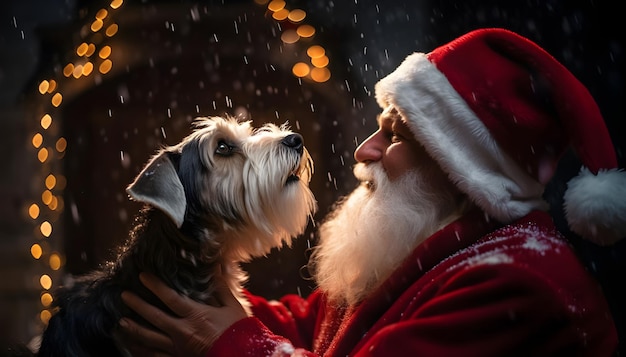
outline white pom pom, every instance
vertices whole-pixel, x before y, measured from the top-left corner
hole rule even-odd
[[[610,245],[626,237],[626,172],[618,169],[600,170],[596,176],[586,168],[582,168],[579,175],[570,180],[564,196],[564,205],[566,218],[571,229],[582,237],[600,245]]]

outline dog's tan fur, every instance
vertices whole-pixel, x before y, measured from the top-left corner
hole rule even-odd
[[[161,149],[147,164],[127,190],[131,198],[145,204],[125,245],[121,247],[119,257],[94,273],[78,278],[72,286],[64,287],[58,292],[57,312],[51,319],[43,338],[40,356],[97,355],[123,355],[123,347],[116,348],[115,330],[120,317],[133,314],[120,301],[121,290],[132,290],[146,300],[165,308],[138,280],[138,272],[146,271],[158,276],[178,292],[199,301],[208,301],[214,292],[214,277],[221,273],[231,289],[246,306],[241,290],[247,276],[240,267],[240,263],[268,253],[271,249],[291,244],[292,238],[303,233],[309,219],[318,208],[308,185],[313,171],[313,162],[302,142],[302,137],[290,131],[288,127],[268,124],[254,130],[249,122],[240,122],[233,118],[212,117],[196,119],[192,133],[178,144]]]

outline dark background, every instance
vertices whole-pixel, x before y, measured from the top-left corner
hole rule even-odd
[[[1,318],[0,336],[7,341],[29,342],[42,328],[39,276],[48,273],[56,284],[67,274],[81,274],[113,257],[113,248],[124,238],[138,205],[128,201],[123,190],[158,146],[174,144],[188,134],[193,116],[247,113],[257,125],[267,121],[287,122],[303,135],[315,162],[315,175],[311,184],[321,207],[314,221],[319,224],[335,200],[352,189],[352,151],[376,126],[375,117],[379,110],[373,98],[374,84],[414,51],[426,52],[468,31],[481,27],[505,27],[532,39],[556,57],[587,86],[602,110],[623,168],[625,159],[624,22],[617,1],[546,1],[286,1],[286,9],[303,9],[308,13],[305,22],[316,28],[316,37],[290,45],[281,43],[280,33],[292,25],[272,19],[266,7],[250,1],[127,1],[117,10],[110,12],[110,19],[120,26],[117,34],[98,43],[112,46],[113,70],[105,75],[76,78],[63,76],[63,66],[76,60],[76,46],[92,37],[87,28],[100,8],[108,8],[109,1],[38,0],[4,2],[0,17],[0,136],[5,154],[3,164],[7,171],[0,183],[0,279]],[[312,287],[304,268],[309,248],[316,243],[313,225],[289,248],[245,265],[250,274],[249,290],[272,299],[287,293],[308,294]],[[571,240],[590,270],[602,281],[622,332],[624,328],[624,243],[603,249],[586,243],[572,235]],[[291,75],[291,65],[306,58],[306,48],[312,44],[323,45],[329,58],[330,80],[321,84]],[[568,153],[545,197],[553,204],[557,223],[562,224],[558,207],[565,182],[579,170],[576,158]],[[35,220],[28,216],[27,207],[41,199],[45,179],[51,172],[61,178],[51,191],[62,201],[61,209],[45,210]],[[64,102],[58,107],[50,106],[50,95],[37,92],[40,81],[56,79]],[[44,145],[51,145],[53,156],[42,165],[30,140],[36,132],[44,133]],[[52,271],[44,258],[58,252],[63,262],[62,270]],[[43,238],[38,228],[44,219],[53,223],[53,235]],[[42,259],[33,259],[28,250],[35,242],[45,247]],[[53,116],[52,126],[43,132],[39,122],[43,112]],[[67,150],[54,151],[54,143],[61,137],[67,140]]]

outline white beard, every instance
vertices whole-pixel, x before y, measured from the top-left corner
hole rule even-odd
[[[411,171],[390,183],[380,164],[375,163],[370,165],[358,164],[354,170],[355,177],[364,183],[341,201],[320,227],[320,241],[311,258],[313,273],[320,290],[324,292],[332,303],[351,306],[360,302],[386,279],[418,245],[435,232],[458,217],[462,206],[458,201],[458,194],[447,181],[444,185],[440,180],[434,180],[430,174],[422,171]],[[369,186],[370,182],[375,184],[374,191]]]

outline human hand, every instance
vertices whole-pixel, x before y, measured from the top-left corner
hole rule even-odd
[[[195,301],[186,296],[181,295],[166,285],[159,278],[147,273],[140,273],[140,280],[150,290],[170,309],[174,312],[175,317],[146,302],[131,292],[126,291],[122,293],[122,299],[126,305],[159,329],[160,332],[141,325],[128,318],[121,318],[120,323],[122,336],[132,354],[139,356],[184,356],[188,357],[205,356],[213,343],[228,327],[247,316],[246,312],[227,286],[225,282],[220,279],[217,284],[216,296],[223,306],[216,307]]]

